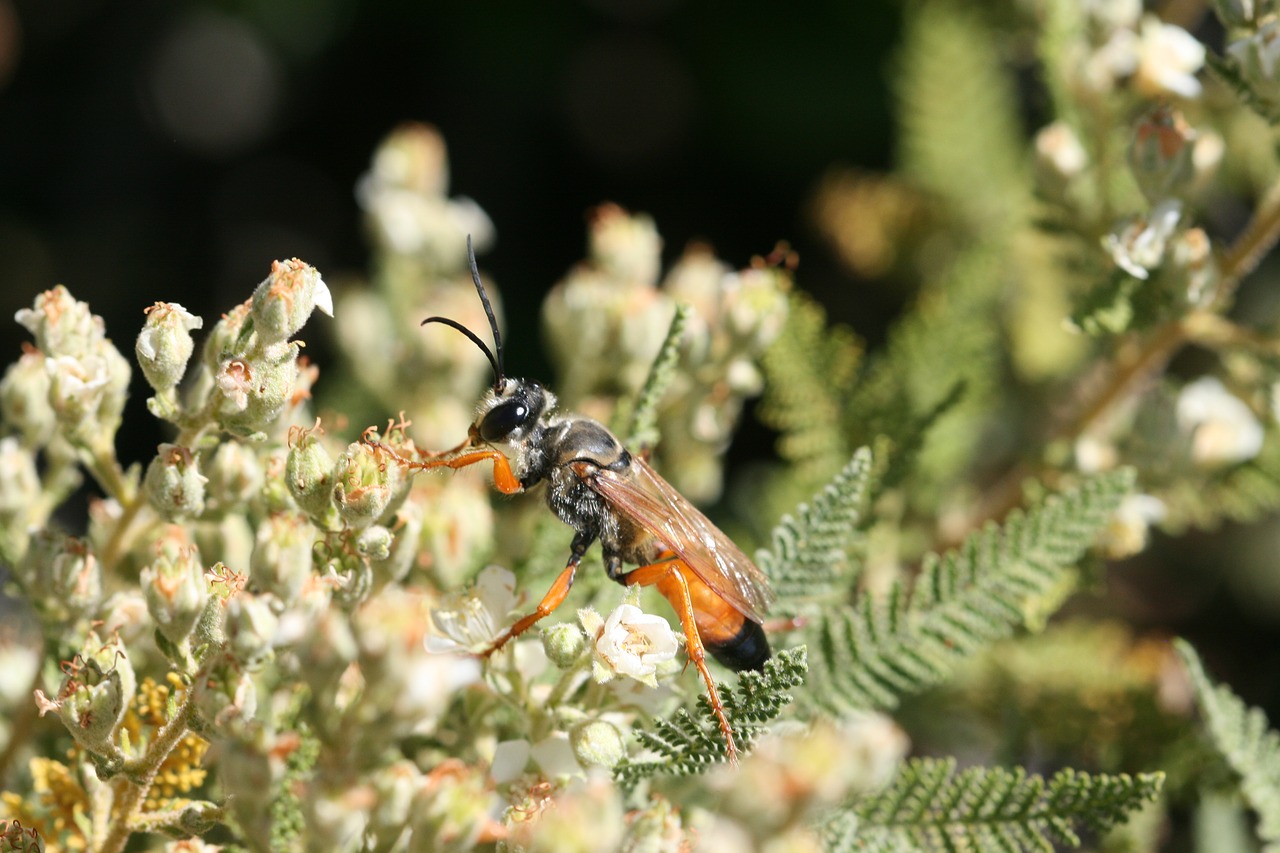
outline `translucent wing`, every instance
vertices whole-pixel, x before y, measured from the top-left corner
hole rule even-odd
[[[676,554],[717,594],[754,621],[761,622],[775,596],[766,577],[742,551],[704,515],[639,457],[633,457],[633,465],[621,471],[597,469],[591,479],[592,487]]]

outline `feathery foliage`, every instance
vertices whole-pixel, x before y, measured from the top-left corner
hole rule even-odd
[[[850,330],[842,326],[828,326],[824,309],[809,297],[799,292],[791,294],[788,318],[781,334],[764,353],[762,365],[766,378],[764,395],[758,408],[760,419],[781,434],[777,444],[779,454],[808,482],[813,483],[847,459],[848,447],[842,426],[844,402],[850,393],[860,357],[860,345]]]
[[[786,613],[801,607],[805,602],[822,600],[841,590],[848,589],[857,580],[848,559],[850,550],[860,538],[874,473],[872,452],[866,447],[859,449],[841,471],[807,504],[800,504],[793,513],[784,516],[771,532],[769,549],[756,552],[756,563],[770,579],[779,598],[779,609]]]
[[[1053,851],[1055,843],[1077,848],[1082,844],[1079,833],[1084,827],[1100,833],[1124,821],[1129,814],[1156,798],[1163,783],[1163,774],[1095,775],[1069,770],[1061,771],[1048,780],[1020,769],[972,767],[958,772],[954,759],[913,759],[905,763],[894,780],[882,790],[855,800],[850,809],[858,818],[856,835],[847,834],[848,819],[837,817],[828,823],[827,839],[844,843],[827,850],[889,851],[912,850]]]
[[[615,768],[615,778],[626,787],[633,787],[641,780],[657,775],[683,776],[701,772],[708,767],[726,761],[725,742],[706,696],[698,696],[698,713],[682,707],[668,719],[658,719],[652,729],[637,729],[636,736],[643,747],[656,755],[650,759],[625,761]],[[792,700],[791,691],[804,681],[807,665],[807,650],[803,646],[779,652],[766,662],[762,672],[747,671],[740,673],[738,685],[730,688],[721,687],[722,700],[739,747],[745,751]]]
[[[1240,778],[1240,790],[1247,802],[1258,814],[1257,832],[1265,844],[1267,853],[1280,852],[1280,733],[1270,728],[1265,714],[1261,709],[1250,707],[1226,686],[1214,684],[1206,674],[1199,656],[1190,644],[1180,640],[1176,646],[1186,665],[1210,736],[1217,750]]]
[[[635,406],[627,420],[624,445],[633,448],[651,448],[657,444],[660,437],[658,426],[658,408],[662,397],[675,378],[680,356],[680,346],[691,311],[689,304],[678,303],[666,336],[635,401]]]
[[[958,662],[992,641],[1008,635],[1024,621],[1027,606],[1054,587],[1092,544],[1133,484],[1133,472],[1125,470],[1093,477],[1071,491],[1049,499],[1029,512],[1016,512],[1001,526],[991,525],[971,535],[960,548],[941,557],[930,556],[910,593],[897,583],[883,603],[865,596],[859,604],[822,616],[810,641],[814,651],[805,700],[836,712],[854,709],[895,707],[901,697],[943,680]]]

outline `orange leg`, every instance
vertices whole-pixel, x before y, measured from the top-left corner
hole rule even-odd
[[[539,621],[549,615],[562,604],[569,592],[574,581],[579,564],[592,540],[580,534],[574,537],[571,555],[565,567],[540,602],[534,612],[522,617],[500,635],[480,656],[487,658],[500,649],[508,642],[526,631]]]
[[[696,667],[706,686],[710,703],[726,742],[729,761],[733,764],[737,763],[738,751],[733,733],[715,683],[706,665],[706,653],[695,622],[696,618],[688,583],[682,570],[684,564],[675,558],[636,568],[622,577],[628,586],[646,586],[655,585],[660,593],[670,602],[679,617],[685,635],[688,658]]]
[[[428,470],[441,467],[457,469],[488,460],[493,460],[495,485],[503,494],[511,494],[521,491],[522,486],[512,470],[508,458],[495,448],[465,451],[469,441],[455,449],[458,455],[446,455],[455,451],[447,451],[443,458],[429,458],[421,461],[407,458],[388,446],[366,436],[365,442],[380,452],[388,454],[408,470]]]

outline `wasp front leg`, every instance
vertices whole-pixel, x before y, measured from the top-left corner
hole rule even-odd
[[[587,550],[594,540],[593,536],[579,532],[575,536],[571,545],[571,554],[565,567],[540,602],[534,612],[522,617],[495,639],[487,649],[480,653],[482,657],[488,658],[504,646],[508,642],[526,631],[539,621],[549,615],[563,603],[573,585],[578,567]]]
[[[366,431],[365,442],[379,452],[391,457],[407,470],[414,471],[447,467],[455,470],[492,459],[494,482],[496,488],[504,494],[513,494],[522,490],[523,485],[512,470],[510,460],[501,452],[493,448],[475,449],[467,449],[470,445],[468,441],[453,450],[437,456],[421,460],[410,459],[402,455],[393,448],[369,436],[369,431]]]

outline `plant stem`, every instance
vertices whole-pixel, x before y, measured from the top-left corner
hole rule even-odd
[[[121,853],[133,832],[137,829],[136,818],[162,764],[179,741],[187,734],[194,709],[193,697],[195,691],[188,691],[176,714],[157,734],[137,766],[137,776],[127,773],[122,782],[123,792],[115,804],[110,829],[97,849],[97,853]]]

